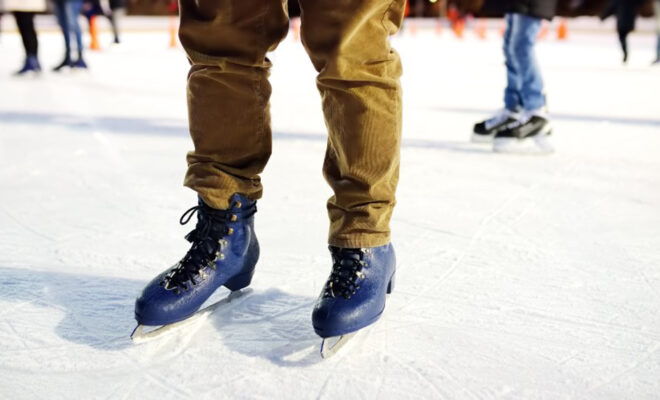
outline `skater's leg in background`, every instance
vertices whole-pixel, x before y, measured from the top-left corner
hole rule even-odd
[[[125,11],[122,7],[117,9],[112,9],[107,16],[111,24],[112,29],[113,33],[113,38],[115,43],[120,43],[120,35],[119,24],[125,13]]]
[[[302,41],[318,73],[317,84],[321,96],[329,138],[323,172],[335,195],[328,200],[330,223],[329,243],[339,247],[372,247],[384,245],[390,241],[389,221],[395,204],[395,191],[398,183],[401,130],[401,90],[399,79],[402,71],[399,56],[390,46],[388,37],[398,31],[402,21],[405,1],[401,0],[362,0],[350,2],[339,2],[332,0],[300,0],[302,12]]]
[[[656,0],[654,3],[654,7],[656,22],[657,46],[656,49],[656,62],[660,62],[660,0]]]
[[[67,3],[67,18],[69,21],[71,32],[71,34],[75,36],[78,53],[78,58],[81,59],[83,58],[83,51],[82,34],[79,22],[79,19],[83,4],[83,0],[68,0]]]
[[[69,60],[71,51],[70,37],[71,39],[70,32],[69,23],[66,17],[66,13],[65,9],[66,5],[66,0],[53,0],[54,11],[59,25],[62,31],[64,37],[65,45],[65,60]]]
[[[506,14],[505,18],[506,24],[506,29],[504,34],[503,47],[507,72],[507,84],[504,97],[505,107],[511,111],[515,111],[522,107],[522,99],[520,93],[522,85],[522,80],[518,66],[517,66],[511,39],[514,31],[514,20],[512,14]]]
[[[27,57],[31,56],[36,57],[38,52],[38,43],[37,34],[34,25],[34,12],[19,12],[17,11],[13,13],[19,30]]]
[[[285,4],[280,0],[184,0],[180,2],[181,8],[180,38],[192,65],[188,77],[188,104],[190,131],[195,149],[188,154],[188,169],[184,184],[196,191],[209,206],[222,209],[228,207],[232,193],[241,193],[253,199],[261,198],[262,188],[259,176],[271,155],[271,135],[269,105],[271,87],[268,81],[270,62],[266,57],[267,52],[274,49],[289,31]]]
[[[525,111],[531,111],[538,110],[544,107],[545,103],[545,98],[543,92],[544,85],[540,69],[535,57],[534,48],[541,26],[542,19],[520,14],[513,14],[512,18],[515,29],[513,30],[511,40],[511,46],[521,78],[521,88],[520,93],[522,100],[522,104]]]
[[[618,34],[620,44],[623,54],[623,62],[626,63],[628,59],[628,52],[627,37],[628,33],[624,31],[619,31]]]

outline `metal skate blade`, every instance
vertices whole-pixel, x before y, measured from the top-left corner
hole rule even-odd
[[[339,336],[324,338],[321,344],[321,349],[320,351],[321,357],[325,359],[330,357],[337,353],[346,343],[358,333],[358,331],[347,334]]]
[[[138,324],[130,336],[134,344],[138,344],[143,343],[166,336],[185,327],[189,327],[207,318],[214,311],[224,305],[230,304],[236,300],[253,292],[252,287],[240,290],[231,292],[228,296],[198,311],[186,319],[171,324],[163,325],[147,331],[144,330],[145,327],[151,328],[153,327]]]

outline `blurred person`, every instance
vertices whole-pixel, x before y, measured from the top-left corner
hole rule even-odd
[[[111,22],[115,44],[120,44],[120,21],[124,16],[126,11],[125,10],[126,6],[124,0],[109,0],[109,5],[110,11],[109,18]]]
[[[472,142],[493,143],[493,150],[499,152],[525,152],[530,151],[551,152],[552,148],[547,141],[552,129],[546,107],[546,101],[541,71],[536,59],[534,49],[543,19],[551,20],[555,14],[557,0],[510,0],[506,2],[493,0],[493,4],[485,4],[491,9],[496,8],[505,13],[506,27],[503,46],[507,76],[507,84],[504,94],[504,108],[487,120],[478,123],[473,127]]]
[[[46,0],[0,0],[0,12],[12,12],[21,36],[26,55],[24,65],[15,75],[24,75],[30,73],[41,73],[41,67],[38,58],[38,38],[34,23],[34,19],[35,13],[46,11],[47,7]]]
[[[269,107],[271,88],[268,79],[271,62],[265,55],[277,47],[288,31],[287,3],[280,0],[181,0],[181,21],[179,35],[191,65],[188,75],[188,106],[190,130],[194,148],[187,156],[188,168],[184,184],[198,193],[198,205],[185,212],[180,222],[187,223],[195,212],[199,215],[196,227],[186,238],[192,243],[190,250],[177,264],[161,273],[148,284],[136,300],[135,315],[138,325],[134,334],[141,332],[141,325],[166,325],[188,318],[222,285],[235,292],[250,284],[259,255],[259,247],[254,230],[255,203],[262,195],[261,174],[271,154],[272,140]],[[394,208],[400,157],[402,102],[400,80],[402,69],[399,56],[391,47],[388,38],[399,30],[403,17],[405,0],[300,0],[302,42],[318,74],[316,80],[329,133],[323,173],[334,193],[327,203],[330,226],[328,240],[331,257],[331,273],[313,310],[312,323],[317,334],[324,338],[354,332],[376,321],[384,310],[386,294],[393,289],[396,256],[390,241],[390,218]],[[295,213],[290,204],[281,204],[283,212]]]
[[[104,7],[101,2],[101,0],[85,0],[83,6],[84,14],[87,19],[90,26],[91,26],[91,18],[97,15],[106,17],[110,23],[114,38],[113,42],[116,44],[120,44],[119,27],[119,20],[123,14],[125,6],[123,0],[109,0],[109,7]]]
[[[84,50],[82,40],[82,34],[78,20],[83,6],[83,0],[53,0],[54,10],[64,38],[65,46],[65,54],[62,62],[52,69],[55,72],[61,71],[64,67],[86,69],[87,65],[84,60],[83,55]],[[77,57],[75,60],[71,57],[72,49],[71,42],[73,37],[75,39],[77,48]]]
[[[617,21],[617,31],[621,48],[623,53],[623,63],[627,63],[629,56],[629,49],[627,39],[628,35],[635,29],[635,22],[639,9],[643,2],[643,0],[612,0],[601,16],[601,19],[606,19],[614,15]]]
[[[655,0],[654,4],[654,8],[656,21],[656,32],[657,36],[656,53],[656,58],[654,62],[652,63],[659,65],[660,65],[660,0]]]

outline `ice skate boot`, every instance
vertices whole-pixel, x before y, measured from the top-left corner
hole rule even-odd
[[[88,69],[88,67],[86,63],[82,57],[79,57],[76,61],[71,64],[71,68],[76,69]]]
[[[132,335],[133,339],[141,339],[147,334],[142,334],[142,326],[164,326],[159,330],[165,330],[173,324],[186,320],[198,311],[205,301],[222,285],[232,291],[229,300],[243,292],[236,293],[250,284],[259,255],[259,246],[254,230],[254,215],[256,211],[256,202],[236,193],[231,199],[230,207],[224,211],[208,207],[200,198],[199,205],[186,211],[181,218],[180,223],[185,224],[191,219],[194,213],[199,213],[196,228],[185,237],[192,245],[186,255],[176,264],[153,279],[144,289],[137,299],[135,306],[135,317],[139,325]]]
[[[18,71],[13,74],[16,76],[21,76],[29,74],[27,73],[32,73],[39,74],[41,71],[41,67],[37,57],[33,55],[26,56],[25,65]]]
[[[70,57],[69,56],[65,56],[64,60],[59,64],[56,66],[52,68],[53,72],[59,72],[62,70],[66,67],[72,68],[73,64],[73,63]]]
[[[484,121],[478,123],[474,125],[471,141],[475,143],[492,143],[493,138],[497,132],[503,129],[508,125],[518,120],[520,117],[520,113],[506,109],[501,110],[492,117]]]
[[[552,132],[552,127],[550,122],[543,114],[530,114],[527,118],[510,124],[504,129],[498,132],[495,136],[493,142],[493,149],[496,152],[509,153],[550,153],[555,150],[550,143],[549,138]]]
[[[321,350],[321,356],[327,357],[335,353],[353,333],[377,321],[384,311],[386,296],[393,290],[396,259],[391,243],[383,246],[372,248],[341,248],[330,246],[333,263],[332,271],[316,304],[312,316],[313,327],[316,333],[324,339]]]

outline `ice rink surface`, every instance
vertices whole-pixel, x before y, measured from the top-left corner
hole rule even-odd
[[[615,35],[572,34],[567,42],[545,39],[538,47],[555,127],[553,137],[556,153],[549,156],[494,155],[488,146],[468,143],[472,124],[501,106],[504,72],[500,37],[493,29],[485,42],[468,33],[461,41],[445,30],[439,37],[432,32],[405,33],[392,40],[404,59],[404,124],[401,177],[392,235],[399,259],[397,285],[381,321],[357,336],[334,358],[323,360],[318,355],[320,340],[311,329],[311,308],[330,270],[325,202],[330,192],[321,175],[326,135],[312,68],[301,45],[289,36],[272,55],[274,153],[263,177],[265,191],[255,223],[263,250],[250,297],[175,335],[142,345],[131,344],[134,298],[149,279],[178,260],[188,248],[183,237],[193,226],[179,227],[178,217],[195,203],[195,193],[182,187],[186,151],[192,147],[186,130],[185,83],[187,64],[182,49],[168,49],[167,33],[128,33],[120,46],[110,48],[108,35],[101,36],[103,52],[88,53],[89,73],[44,73],[40,78],[16,79],[8,76],[23,61],[18,35],[4,33],[0,45],[0,395],[4,399],[152,399],[175,398],[251,399],[558,399],[660,399],[660,67],[649,67],[655,41],[651,35],[632,36],[630,66],[621,66]],[[59,63],[63,46],[58,35],[48,32],[41,37],[41,60],[46,68]]]

